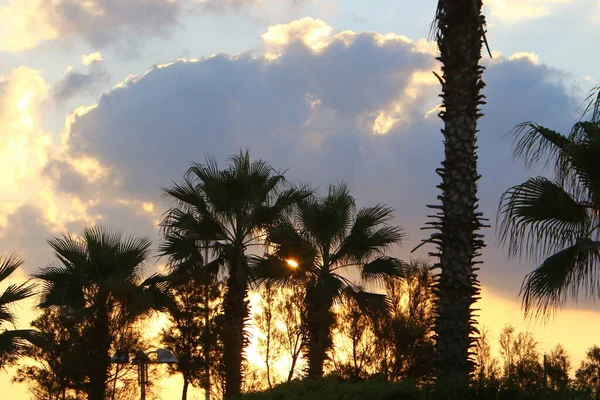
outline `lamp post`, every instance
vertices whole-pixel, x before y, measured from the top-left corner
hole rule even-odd
[[[138,366],[138,383],[140,386],[140,399],[145,400],[146,396],[146,386],[148,382],[148,365],[151,364],[178,363],[177,359],[169,349],[159,349],[147,352],[139,351],[132,353],[134,356],[130,362],[129,357],[130,354],[128,350],[118,350],[111,359],[111,363],[120,364],[128,364],[130,363]],[[156,357],[151,357],[151,355]]]

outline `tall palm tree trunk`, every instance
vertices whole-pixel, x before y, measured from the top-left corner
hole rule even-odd
[[[241,391],[242,377],[242,368],[243,354],[245,342],[244,331],[244,325],[248,315],[248,302],[246,301],[247,285],[247,280],[241,277],[233,268],[227,281],[227,291],[224,297],[224,303],[223,350],[225,369],[225,397],[228,398],[239,395]]]
[[[448,395],[453,392],[458,399],[467,387],[473,364],[470,357],[470,350],[476,339],[471,336],[478,331],[474,326],[472,306],[478,298],[479,288],[474,260],[484,245],[481,235],[476,233],[482,226],[478,212],[477,185],[478,180],[476,146],[477,121],[480,116],[479,106],[484,103],[480,91],[484,85],[480,78],[484,67],[479,65],[484,37],[484,18],[481,14],[482,0],[439,0],[436,19],[437,25],[437,37],[443,74],[440,80],[442,87],[443,111],[439,114],[444,123],[445,159],[437,172],[441,177],[441,206],[429,206],[440,210],[436,222],[431,223],[439,232],[432,235],[431,241],[437,244],[439,261],[436,266],[441,269],[436,282],[437,302],[437,318],[435,326],[437,349],[436,373],[438,388]]]
[[[108,312],[102,308],[99,311],[89,336],[89,342],[94,348],[92,351],[93,357],[90,361],[88,393],[88,400],[105,400],[106,384],[110,362],[110,358],[109,354],[111,341],[109,330]]]
[[[332,342],[330,333],[333,320],[333,314],[331,311],[332,301],[319,302],[306,299],[306,313],[307,348],[308,370],[308,379],[318,379],[323,377],[323,368],[327,350],[330,348]],[[310,294],[311,293],[307,293],[307,298]]]

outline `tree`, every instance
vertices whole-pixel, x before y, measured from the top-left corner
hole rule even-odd
[[[276,293],[271,283],[267,281],[262,287],[260,291],[261,296],[260,303],[261,311],[254,314],[255,325],[260,330],[262,334],[258,339],[258,346],[261,351],[264,358],[266,378],[269,389],[273,388],[272,365],[273,361],[277,359],[281,349],[281,343],[277,339],[280,337],[279,332],[278,319],[276,305]]]
[[[533,337],[529,332],[520,332],[516,334],[514,327],[510,325],[506,325],[501,332],[499,341],[500,345],[500,353],[503,359],[504,377],[505,384],[509,387],[515,387],[519,390],[531,395],[537,390],[545,386],[545,378],[542,364],[539,361],[540,356],[537,350],[537,343]]]
[[[587,351],[586,357],[582,362],[575,375],[576,377],[576,386],[588,394],[590,399],[600,399],[600,347],[595,345]]]
[[[304,292],[301,286],[296,285],[294,286],[281,288],[280,293],[281,295],[276,298],[276,309],[279,310],[279,314],[281,329],[275,332],[275,338],[280,345],[282,350],[289,356],[289,367],[286,381],[289,383],[295,377],[299,364],[304,360],[300,357],[304,341],[303,324],[303,304]]]
[[[372,367],[375,362],[376,347],[374,343],[374,336],[369,316],[357,301],[352,297],[345,297],[339,304],[335,326],[337,345],[334,349],[333,355],[333,359],[337,374],[344,378],[352,381],[356,381],[367,378],[372,371]],[[342,360],[336,360],[335,353],[340,353]]]
[[[544,373],[546,377],[546,383],[549,388],[555,391],[565,392],[569,385],[569,372],[571,365],[569,356],[565,349],[559,344],[549,353],[544,354],[544,364],[543,362]]]
[[[35,342],[36,336],[35,331],[28,329],[15,329],[11,330],[4,327],[5,324],[14,324],[16,320],[15,316],[11,309],[15,304],[30,297],[34,294],[34,286],[27,282],[19,284],[12,284],[8,286],[0,296],[0,367],[3,367],[14,362],[23,354],[30,342]],[[14,254],[4,256],[0,255],[0,282],[4,281],[22,265],[24,260],[20,257]]]
[[[286,221],[269,230],[267,242],[273,250],[258,262],[255,273],[259,278],[281,283],[301,282],[305,287],[304,307],[305,315],[306,354],[308,362],[308,378],[322,378],[324,361],[331,346],[331,328],[334,322],[333,302],[343,296],[353,297],[365,307],[378,308],[385,306],[385,296],[365,292],[342,274],[358,273],[361,278],[368,282],[376,281],[388,276],[401,276],[402,264],[398,259],[385,256],[385,252],[393,245],[397,244],[404,238],[401,229],[390,225],[392,210],[384,205],[363,208],[357,211],[355,201],[345,184],[330,185],[327,196],[321,198],[311,196],[298,203],[297,212]]]
[[[40,346],[31,346],[26,349],[24,356],[34,361],[34,365],[20,365],[13,379],[16,382],[27,382],[34,400],[57,400],[80,399],[83,391],[85,377],[83,372],[86,364],[85,355],[85,343],[82,326],[71,314],[62,312],[57,309],[49,309],[43,311],[41,315],[30,324],[39,331]]]
[[[251,161],[247,150],[231,157],[227,168],[220,170],[214,158],[206,158],[206,164],[193,164],[186,173],[183,182],[165,190],[167,196],[175,205],[168,213],[163,223],[165,231],[184,237],[187,243],[204,243],[218,256],[212,265],[226,265],[228,275],[223,305],[223,355],[226,373],[226,397],[239,395],[242,383],[242,371],[243,351],[248,343],[247,326],[249,315],[249,304],[247,300],[248,285],[252,277],[252,262],[246,251],[250,246],[261,245],[260,240],[264,238],[265,230],[278,222],[290,208],[309,193],[287,185],[283,175],[277,172],[263,160]]]
[[[177,276],[172,282],[171,288],[174,301],[168,312],[170,325],[161,332],[161,342],[176,353],[179,361],[175,364],[169,364],[170,373],[182,373],[183,380],[182,400],[186,400],[189,385],[202,387],[210,393],[211,385],[205,383],[210,380],[210,370],[214,368],[215,353],[219,344],[217,340],[218,334],[216,323],[217,313],[221,297],[221,285],[205,276],[200,275],[183,277]],[[208,319],[206,316],[208,306]]]
[[[482,115],[479,108],[485,97],[479,93],[484,86],[481,80],[483,68],[480,64],[482,44],[485,40],[485,19],[481,13],[483,0],[438,0],[435,22],[437,43],[440,53],[438,59],[442,64],[442,77],[436,75],[442,86],[442,110],[439,115],[444,123],[443,129],[445,156],[442,166],[437,171],[443,181],[438,187],[442,190],[441,205],[428,206],[439,211],[434,217],[435,221],[429,223],[430,228],[438,231],[423,243],[432,243],[438,246],[436,267],[440,269],[436,284],[437,300],[437,317],[435,325],[437,357],[437,380],[439,392],[462,398],[467,387],[474,363],[471,350],[477,340],[472,334],[476,332],[472,306],[478,300],[479,288],[475,265],[480,262],[474,260],[484,245],[481,234],[477,233],[482,226],[481,215],[478,211],[477,184],[478,179],[476,146],[477,121]]]
[[[84,325],[82,334],[86,339],[86,357],[94,362],[88,364],[85,372],[87,380],[86,390],[89,400],[104,400],[109,376],[110,360],[110,352],[116,350],[113,346],[117,332],[136,321],[141,316],[146,315],[154,310],[163,310],[169,302],[168,296],[153,277],[142,282],[142,268],[149,255],[151,243],[148,239],[134,236],[124,237],[120,231],[112,231],[99,226],[84,229],[81,238],[68,233],[59,237],[53,237],[48,242],[55,254],[56,261],[41,269],[34,276],[43,284],[39,308],[44,309],[58,308],[66,313],[70,313]]]
[[[518,125],[513,132],[516,138],[515,155],[523,157],[527,166],[542,162],[556,166],[554,180],[539,176],[508,189],[502,196],[498,212],[502,219],[499,232],[502,243],[507,245],[510,256],[525,256],[539,266],[527,275],[521,289],[523,304],[526,315],[533,313],[537,316],[545,316],[563,306],[568,298],[577,299],[582,292],[593,299],[597,294],[600,242],[598,238],[600,227],[598,217],[600,210],[600,129],[598,105],[590,121],[575,123],[569,134],[565,135],[531,122]]]
[[[480,330],[480,335],[477,342],[476,353],[475,357],[476,365],[475,374],[480,385],[486,380],[498,378],[499,373],[497,360],[493,355],[491,349],[491,345],[489,341],[489,331],[484,328]]]

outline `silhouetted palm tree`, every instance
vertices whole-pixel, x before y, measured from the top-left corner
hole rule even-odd
[[[600,121],[596,112],[590,121],[576,123],[569,134],[565,135],[531,122],[518,125],[513,132],[518,138],[515,148],[515,154],[523,157],[528,166],[541,161],[555,166],[555,180],[550,180],[544,177],[532,178],[507,190],[500,201],[499,214],[502,218],[500,228],[500,241],[507,245],[510,255],[523,255],[540,265],[527,276],[522,287],[521,293],[526,314],[534,311],[535,315],[545,315],[563,306],[568,298],[576,299],[581,291],[593,298],[598,297],[600,258]]]
[[[168,197],[175,203],[163,222],[164,231],[182,239],[180,243],[187,250],[181,250],[179,257],[185,262],[198,262],[200,253],[194,256],[193,243],[201,248],[206,241],[217,258],[209,265],[215,272],[218,265],[226,265],[228,274],[226,292],[223,305],[223,328],[224,361],[226,372],[226,397],[239,395],[241,389],[243,350],[248,342],[246,326],[249,315],[247,296],[252,266],[247,251],[250,246],[257,245],[264,238],[266,229],[278,222],[291,207],[309,193],[287,185],[283,175],[277,172],[263,160],[251,161],[247,150],[231,157],[227,168],[220,171],[214,158],[207,158],[206,164],[192,164],[185,176],[184,182],[165,190]]]
[[[15,360],[22,355],[28,343],[34,339],[35,335],[34,331],[27,329],[11,330],[4,328],[5,324],[15,324],[15,316],[10,308],[16,303],[30,297],[34,294],[34,285],[26,282],[19,284],[10,284],[0,296],[0,326],[4,327],[0,333],[0,367],[1,367]],[[0,282],[4,281],[18,268],[23,264],[23,259],[15,255],[8,255],[4,256],[0,256]]]
[[[391,245],[400,243],[404,235],[400,228],[388,225],[392,217],[392,210],[384,205],[364,208],[356,211],[355,201],[344,184],[330,186],[328,194],[325,198],[310,197],[299,203],[297,213],[285,223],[269,230],[268,243],[276,249],[259,262],[255,272],[259,278],[284,283],[296,283],[299,279],[306,285],[305,304],[306,353],[308,361],[308,378],[321,378],[326,354],[331,345],[331,327],[334,321],[332,307],[335,301],[344,295],[354,297],[367,309],[377,310],[382,304],[386,296],[363,292],[347,275],[357,271],[361,278],[367,281],[377,280],[387,276],[401,276],[402,264],[398,259],[384,256]]]
[[[151,244],[148,239],[134,236],[124,237],[122,233],[98,226],[84,229],[81,237],[74,236],[69,233],[59,237],[53,237],[47,242],[54,250],[56,261],[33,275],[43,283],[40,308],[58,307],[81,318],[86,333],[89,362],[87,393],[90,400],[104,400],[110,360],[110,353],[116,331],[133,322],[139,317],[154,310],[164,310],[169,301],[167,294],[155,283],[153,276],[142,282],[142,267],[149,257]]]
[[[477,121],[481,115],[479,107],[484,102],[480,91],[484,85],[481,79],[483,68],[480,64],[482,45],[485,39],[485,20],[481,13],[483,0],[438,0],[435,22],[436,37],[440,54],[438,58],[442,65],[442,76],[437,76],[442,86],[442,110],[439,115],[443,122],[445,158],[437,172],[442,179],[440,200],[442,205],[428,206],[439,211],[429,225],[437,231],[426,242],[437,244],[439,261],[436,266],[441,269],[436,282],[437,301],[436,338],[436,377],[439,389],[447,394],[453,393],[459,398],[467,387],[473,363],[470,350],[476,339],[472,335],[475,331],[472,306],[476,301],[479,290],[474,259],[479,255],[479,251],[484,245],[480,235],[476,233],[482,226],[478,212],[477,183],[478,178],[476,146]]]

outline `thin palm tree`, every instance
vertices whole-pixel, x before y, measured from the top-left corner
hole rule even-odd
[[[538,264],[537,268],[527,275],[522,286],[521,293],[525,313],[537,316],[546,316],[562,307],[569,298],[576,299],[582,293],[593,299],[598,297],[600,262],[600,120],[597,109],[590,120],[577,122],[568,134],[563,134],[531,122],[518,125],[513,132],[516,136],[515,154],[524,158],[527,167],[539,162],[555,165],[555,180],[540,176],[532,178],[507,190],[502,197],[498,212],[502,222],[499,226],[500,242],[506,245],[511,256],[523,256]]]
[[[384,205],[362,208],[357,211],[355,201],[345,184],[330,185],[327,197],[319,198],[312,196],[299,203],[295,214],[288,220],[269,231],[268,244],[273,250],[257,263],[255,274],[262,280],[296,284],[300,280],[305,286],[305,328],[306,342],[305,349],[308,361],[308,378],[322,378],[324,363],[332,343],[331,330],[334,321],[333,304],[344,296],[349,296],[359,301],[365,310],[375,311],[385,304],[385,296],[366,292],[350,279],[353,273],[368,282],[380,280],[386,276],[402,276],[403,264],[397,259],[385,256],[386,251],[393,245],[400,243],[404,236],[401,228],[389,225],[392,218],[392,209]]]
[[[12,284],[8,286],[0,296],[0,325],[3,328],[0,332],[0,368],[18,359],[31,341],[35,342],[35,331],[28,329],[7,329],[4,324],[15,324],[16,320],[15,316],[11,309],[17,302],[24,300],[34,295],[34,285],[28,282],[18,284]],[[8,255],[0,256],[0,282],[3,282],[23,264],[24,260],[19,256],[12,254]]]
[[[251,279],[252,262],[247,252],[252,246],[261,245],[266,229],[275,224],[300,200],[309,194],[304,190],[294,188],[286,182],[283,174],[276,171],[263,160],[252,161],[247,150],[231,157],[229,165],[224,169],[219,168],[214,158],[207,157],[205,164],[193,164],[185,174],[183,182],[165,190],[166,196],[173,202],[173,206],[167,213],[162,225],[165,232],[185,237],[183,244],[195,243],[198,247],[208,246],[216,259],[209,264],[217,270],[216,265],[225,265],[227,274],[226,291],[223,304],[223,320],[222,335],[225,370],[225,397],[237,396],[241,391],[243,351],[248,343],[247,324],[249,317],[249,304],[247,298],[248,286]],[[183,253],[179,257],[190,262],[200,262],[199,256],[192,254],[193,248],[187,247],[188,256]]]
[[[110,351],[118,350],[112,348],[116,332],[154,310],[165,310],[170,301],[166,293],[154,277],[142,280],[143,267],[150,254],[151,242],[146,238],[134,236],[125,237],[120,231],[110,230],[100,226],[85,228],[80,238],[69,233],[58,237],[54,237],[47,241],[55,253],[56,261],[42,268],[33,276],[42,282],[42,295],[39,307],[43,309],[57,307],[66,312],[72,313],[83,323],[87,341],[88,356],[91,361],[87,372],[87,392],[89,400],[104,400],[110,362]]]
[[[436,75],[442,86],[442,110],[439,115],[444,124],[443,130],[445,158],[437,172],[443,180],[438,187],[443,191],[439,197],[441,204],[428,207],[438,210],[434,221],[428,223],[430,229],[437,230],[425,243],[434,243],[439,250],[435,255],[440,259],[435,266],[442,271],[436,276],[437,314],[435,326],[436,338],[436,382],[440,392],[454,393],[458,399],[467,388],[473,365],[472,352],[476,339],[472,334],[477,332],[472,307],[478,298],[479,286],[476,273],[475,260],[484,245],[481,235],[477,233],[482,226],[481,215],[478,211],[477,184],[478,178],[476,146],[477,121],[482,115],[479,108],[485,98],[480,92],[484,85],[480,78],[484,68],[480,65],[482,45],[485,41],[485,19],[482,13],[482,0],[438,0],[436,16],[434,22],[436,37],[440,54],[438,58],[442,65],[442,77]]]

